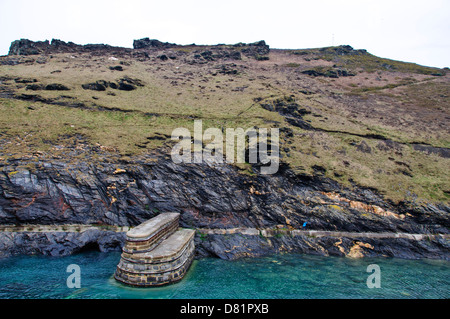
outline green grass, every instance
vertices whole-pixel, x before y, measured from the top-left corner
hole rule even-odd
[[[335,63],[339,67],[343,67],[354,70],[356,69],[360,69],[370,73],[382,70],[389,71],[395,71],[404,73],[408,73],[439,76],[445,75],[446,71],[442,69],[424,66],[413,63],[398,61],[375,56],[369,53],[363,54],[351,54],[339,55],[333,50],[338,47],[326,47],[319,49],[314,49],[292,50],[291,53],[297,55],[317,58]]]
[[[388,89],[392,89],[401,86],[408,85],[413,83],[415,82],[411,82],[409,83],[397,83],[395,84],[393,83],[382,86],[363,87],[354,89],[350,92],[353,93],[374,92]]]
[[[442,167],[449,167],[450,160],[436,156],[430,156],[415,150],[410,147],[404,147],[401,157],[394,151],[382,151],[377,148],[378,141],[339,134],[309,133],[298,130],[297,136],[291,145],[291,156],[284,159],[291,165],[296,168],[298,173],[313,175],[313,165],[321,166],[326,168],[325,176],[337,180],[346,187],[352,187],[351,180],[362,186],[375,188],[393,201],[399,201],[405,198],[408,192],[418,194],[421,199],[435,201],[447,201],[449,197],[445,190],[450,190],[450,176],[448,170],[443,170]],[[350,145],[350,141],[357,145],[364,140],[371,149],[371,153],[364,153],[357,150],[356,146]],[[396,163],[396,161],[405,162],[410,166],[410,170]],[[402,173],[403,169],[413,176],[408,176]],[[298,133],[303,134],[301,138]]]
[[[414,73],[426,75],[443,75],[444,71],[440,69],[423,66],[414,63],[410,63],[381,58],[375,56],[370,54],[365,55],[345,56],[340,56],[338,57],[327,54],[321,56],[322,59],[335,62],[337,65],[353,69],[361,69],[367,72],[375,72],[381,70],[395,71],[405,73]]]
[[[283,65],[284,67],[297,68],[301,66],[299,63],[298,63],[290,62],[292,63],[288,63]]]

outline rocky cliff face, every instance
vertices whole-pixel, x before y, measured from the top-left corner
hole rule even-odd
[[[371,190],[357,187],[353,190],[343,189],[333,181],[318,177],[299,176],[292,173],[288,167],[282,167],[276,175],[246,175],[232,165],[174,164],[169,157],[164,155],[140,157],[129,161],[122,161],[103,155],[103,161],[92,162],[88,161],[52,160],[41,158],[16,160],[3,164],[0,176],[0,224],[25,225],[75,224],[96,225],[134,226],[162,212],[176,211],[181,213],[181,226],[198,229],[229,229],[239,227],[262,229],[307,229],[349,232],[436,234],[448,234],[449,224],[448,215],[450,207],[428,205],[422,206],[408,203],[398,206],[392,206]],[[247,255],[252,256],[278,251],[297,251],[327,254],[336,251],[344,255],[349,253],[356,241],[346,238],[343,243],[344,251],[339,250],[338,239],[273,236],[269,241],[263,236],[225,235],[214,234],[207,236],[197,235],[198,256],[214,255],[224,258],[234,258]],[[95,244],[99,250],[119,249],[123,243],[123,233],[110,233],[97,231],[86,234],[61,233],[57,235],[28,234],[3,236],[3,251],[34,253],[38,252],[55,255],[76,252],[89,244]],[[370,245],[377,247],[371,254],[386,255],[386,250],[410,257],[429,256],[436,258],[448,258],[448,240],[441,239],[424,244],[419,242],[400,240],[384,240],[371,239]],[[247,247],[243,255],[242,247]]]
[[[277,175],[251,175],[241,174],[234,166],[223,164],[212,165],[202,164],[174,164],[169,157],[158,156],[114,163],[107,157],[104,162],[35,159],[32,163],[28,160],[11,160],[3,169],[0,175],[0,224],[100,224],[124,226],[135,226],[162,211],[183,211],[182,220],[183,226],[212,228],[253,227],[273,227],[281,225],[299,228],[306,222],[309,228],[319,230],[351,231],[429,233],[448,233],[449,222],[447,216],[449,209],[445,206],[392,206],[371,190],[362,188],[351,191],[340,187],[337,183],[323,178],[295,175],[286,167],[282,167]]]

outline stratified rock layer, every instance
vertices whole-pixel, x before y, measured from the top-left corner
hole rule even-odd
[[[102,162],[65,162],[61,160],[41,160],[34,165],[39,169],[30,169],[27,159],[0,163],[3,170],[0,174],[0,225],[65,225],[70,224],[129,227],[136,226],[156,216],[160,212],[179,211],[181,227],[200,229],[228,229],[238,227],[262,229],[281,227],[296,229],[348,232],[430,234],[448,234],[450,207],[443,205],[405,203],[401,205],[391,205],[371,190],[356,187],[352,190],[344,189],[329,179],[295,175],[283,165],[276,175],[254,177],[241,174],[232,165],[220,165],[216,166],[191,164],[176,165],[169,158],[157,157],[152,160],[146,158],[114,165],[106,159]],[[101,251],[120,249],[124,244],[124,233],[94,231],[96,236],[86,236],[92,232],[48,233],[25,231],[25,232],[0,232],[0,255],[6,256],[20,254],[67,255],[81,250],[89,244],[94,245]],[[239,246],[257,256],[284,250],[311,253],[328,254],[341,252],[335,248],[335,239],[328,241],[302,236],[293,238],[323,243],[312,248],[301,241],[292,241],[290,236],[272,237],[269,242],[257,235],[247,238],[243,246],[241,235],[211,235],[196,237],[196,256],[217,256],[228,259],[240,257]],[[399,256],[406,258],[448,258],[448,245],[445,240],[428,242],[388,238],[368,241],[380,255]],[[341,244],[347,248],[351,247],[351,241]]]

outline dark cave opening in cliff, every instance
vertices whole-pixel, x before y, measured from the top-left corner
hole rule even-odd
[[[77,253],[94,252],[101,252],[99,245],[97,242],[90,242],[88,243],[87,243],[78,250],[77,249]]]

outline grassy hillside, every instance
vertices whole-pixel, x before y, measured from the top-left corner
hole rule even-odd
[[[450,135],[448,124],[450,117],[450,88],[448,70],[431,68],[376,57],[364,51],[343,47],[297,50],[271,50],[267,58],[242,55],[240,60],[211,55],[206,51],[237,49],[229,46],[213,47],[188,46],[137,51],[146,55],[82,52],[0,57],[0,160],[4,162],[16,158],[62,157],[69,158],[71,149],[95,146],[124,157],[129,157],[169,148],[173,128],[185,127],[193,131],[193,119],[203,119],[203,129],[210,127],[226,128],[281,127],[281,158],[299,174],[319,174],[338,181],[347,187],[358,185],[374,188],[393,201],[412,199],[449,202],[450,196]],[[105,86],[102,92],[82,87],[90,82]],[[133,85],[130,91],[116,88],[124,83]],[[52,84],[61,84],[67,90],[52,90]],[[250,173],[250,165],[239,165],[243,173]],[[95,154],[78,155],[96,158]]]

